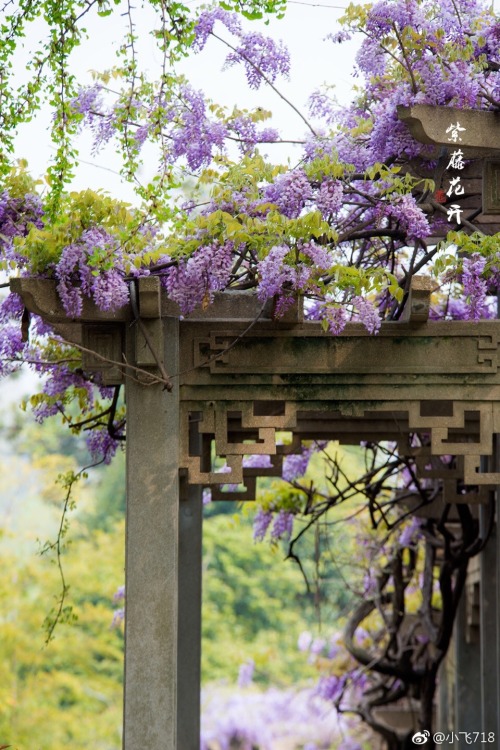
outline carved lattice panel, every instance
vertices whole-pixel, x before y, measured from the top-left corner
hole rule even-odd
[[[224,458],[229,471],[223,473],[202,468],[201,456],[193,455],[189,448],[189,410],[184,409],[181,430],[182,451],[181,468],[187,469],[189,482],[195,484],[217,485],[226,484],[239,484],[243,482],[243,456],[248,455],[257,455],[274,456],[285,452],[277,442],[276,431],[293,431],[296,425],[296,405],[288,403],[284,405],[283,414],[255,414],[254,404],[250,401],[239,404],[220,402],[203,410],[198,425],[198,431],[201,436],[212,436],[214,444],[216,458]],[[273,468],[276,472],[275,477],[281,470],[281,464],[278,460]],[[246,477],[257,476],[257,471],[247,471]],[[261,475],[265,475],[266,471],[260,468]]]
[[[69,320],[58,298],[54,281],[22,278],[11,281],[11,289],[22,296],[25,307],[59,329],[67,339],[84,346],[86,370],[98,371],[108,385],[142,379],[143,373],[133,371],[139,362],[149,370],[156,370],[160,361],[173,380],[172,398],[178,399],[180,411],[181,467],[188,470],[190,482],[214,486],[245,481],[248,494],[257,475],[280,471],[283,453],[300,451],[301,440],[321,439],[354,445],[362,440],[398,442],[402,454],[416,457],[418,473],[430,479],[440,473],[446,497],[453,501],[483,502],[489,487],[500,483],[500,472],[493,471],[494,460],[484,461],[493,454],[494,436],[500,434],[500,320],[426,322],[432,284],[428,279],[413,279],[406,320],[382,323],[378,336],[369,335],[360,324],[348,324],[340,336],[329,336],[317,323],[301,321],[300,314],[274,321],[253,294],[233,293],[219,295],[212,306],[180,320],[178,308],[162,294],[157,277],[138,280],[138,309],[158,358],[129,327],[138,314],[128,305],[113,313],[100,311],[87,300],[78,319]],[[243,468],[244,455],[271,455],[269,469]],[[212,467],[211,445],[215,455],[224,459],[230,471],[223,475]],[[452,467],[433,465],[428,459],[451,454],[457,456]],[[288,430],[294,437],[288,448],[277,444],[279,430]],[[420,452],[412,446],[411,435],[416,432],[428,435]]]
[[[419,478],[443,480],[443,503],[484,503],[488,501],[490,487],[500,483],[500,473],[482,471],[482,457],[493,455],[493,435],[500,432],[500,404],[484,402],[471,404],[465,401],[408,401],[404,411],[400,402],[377,403],[375,410],[366,409],[359,401],[355,406],[343,404],[326,419],[324,409],[301,411],[299,404],[287,402],[212,402],[199,413],[197,433],[212,444],[216,459],[225,460],[227,470],[223,473],[207,465],[207,456],[198,455],[189,448],[189,414],[193,414],[193,405],[183,407],[183,450],[182,467],[187,469],[190,483],[216,487],[215,497],[219,499],[254,499],[257,476],[281,476],[283,454],[300,451],[302,440],[321,439],[336,440],[345,444],[358,444],[366,436],[380,440],[397,440],[400,454],[414,458]],[[268,468],[243,467],[243,457],[253,455],[269,456],[271,462]],[[291,445],[279,445],[277,433],[283,430],[293,433]],[[425,436],[429,445],[415,445],[411,439],[415,433]],[[244,485],[243,489],[220,491],[221,485]],[[442,459],[448,455],[456,457],[450,463]],[[322,429],[319,435],[317,426],[321,422]]]
[[[481,457],[493,455],[493,435],[500,433],[500,404],[489,402],[470,403],[470,402],[451,402],[451,409],[448,415],[425,414],[421,404],[417,402],[409,404],[409,426],[413,429],[423,431],[429,430],[431,439],[431,455],[435,456],[454,455],[463,457],[463,480],[465,485],[484,485],[493,486],[500,483],[500,472],[481,472]],[[479,431],[475,436],[467,429],[467,415],[477,415]]]

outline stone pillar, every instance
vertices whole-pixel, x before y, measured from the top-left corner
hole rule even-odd
[[[200,744],[201,613],[202,541],[202,491],[200,486],[187,486],[186,477],[181,478],[181,488],[179,540],[179,588],[178,671],[178,694],[177,705],[178,727],[178,750],[199,750]]]
[[[472,632],[467,621],[467,594],[465,590],[460,602],[455,625],[456,665],[455,716],[458,725],[453,728],[455,732],[463,731],[468,732],[481,731],[481,690],[479,689],[481,676],[481,652],[479,634]]]
[[[498,559],[496,526],[480,557],[480,632],[481,654],[481,696],[482,714],[481,731],[498,733],[500,714],[498,708],[498,676],[497,672],[498,652],[498,602],[497,579]],[[487,516],[488,510],[484,507],[480,507],[480,520],[483,534],[486,530]]]
[[[127,409],[127,503],[124,728],[123,750],[177,750],[177,661],[179,573],[178,562],[179,495],[179,404],[178,381],[174,379],[173,391],[169,392],[160,385],[146,385],[139,383],[132,372],[128,370],[126,387]],[[165,347],[165,366],[170,373],[178,373],[179,323],[174,317],[163,320]],[[134,362],[133,330],[128,329],[127,362]]]

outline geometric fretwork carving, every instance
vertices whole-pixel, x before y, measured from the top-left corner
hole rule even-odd
[[[271,456],[285,452],[276,442],[276,431],[291,431],[296,425],[296,408],[294,404],[283,404],[282,414],[263,413],[255,414],[254,404],[250,402],[235,405],[227,402],[218,402],[199,412],[198,423],[198,435],[213,438],[216,457],[225,458],[227,467],[231,470],[223,473],[202,467],[204,455],[193,455],[189,448],[189,422],[186,418],[186,410],[182,422],[182,439],[181,468],[188,469],[188,482],[195,484],[219,485],[224,484],[238,484],[243,482],[243,455],[258,455]],[[277,475],[281,467],[277,463],[274,467]],[[267,473],[260,469],[260,474]]]
[[[466,485],[485,485],[492,486],[500,483],[500,472],[480,472],[481,456],[491,456],[493,452],[493,435],[500,433],[500,405],[496,403],[474,403],[453,401],[450,405],[450,414],[446,415],[426,414],[420,403],[414,402],[409,404],[409,427],[418,431],[428,430],[431,437],[431,455],[437,456],[454,455],[463,457],[463,480]],[[470,432],[466,429],[467,415],[477,415],[478,423],[477,440],[472,441]]]
[[[435,323],[420,329],[408,330],[406,336],[398,336],[398,324],[386,324],[378,336],[370,336],[358,329],[354,335],[329,336],[309,323],[297,327],[295,338],[289,336],[286,330],[279,331],[256,327],[247,333],[240,343],[241,331],[226,327],[215,327],[204,336],[192,334],[190,355],[194,369],[208,369],[212,375],[234,374],[241,376],[257,372],[264,374],[293,374],[304,370],[313,376],[334,372],[338,375],[354,373],[396,375],[461,374],[465,377],[479,375],[497,374],[500,367],[498,327],[484,326],[474,334],[474,329],[459,323],[451,329],[444,323]],[[461,335],[467,329],[470,335]]]
[[[419,479],[442,479],[444,503],[487,503],[489,495],[488,488],[500,483],[500,473],[481,471],[481,457],[493,455],[493,435],[500,432],[500,405],[494,402],[438,401],[379,402],[370,409],[362,402],[338,403],[335,410],[325,411],[325,403],[318,404],[316,409],[301,410],[301,404],[275,401],[227,401],[219,400],[201,404],[185,402],[182,407],[182,450],[181,467],[187,470],[189,483],[217,486],[226,485],[244,485],[244,490],[226,491],[215,490],[215,499],[254,499],[257,476],[280,476],[283,454],[299,452],[302,440],[321,439],[337,440],[345,444],[355,444],[364,439],[393,440],[396,434],[400,454],[414,457]],[[270,464],[267,468],[243,467],[243,457],[253,455],[270,456]],[[190,443],[189,416],[196,424],[196,433],[205,447],[194,449]],[[292,445],[280,445],[276,435],[280,431],[292,433]],[[416,433],[427,436],[428,445],[415,445],[410,437]],[[213,453],[226,464],[224,472],[213,470]],[[449,455],[455,456],[453,462],[443,459]]]
[[[245,483],[248,495],[258,474],[279,473],[283,453],[299,451],[302,441],[333,440],[352,446],[363,440],[397,442],[401,455],[415,456],[418,474],[424,478],[437,471],[443,483],[443,502],[484,502],[488,495],[486,488],[500,483],[500,471],[492,471],[496,461],[483,461],[493,455],[494,436],[500,434],[500,320],[429,322],[417,300],[409,320],[382,322],[378,336],[369,335],[361,324],[349,323],[338,337],[327,334],[316,321],[303,321],[297,316],[273,320],[254,295],[220,294],[207,311],[197,310],[175,325],[181,371],[169,372],[170,362],[164,364],[175,384],[170,396],[180,400],[181,466],[188,472],[189,482],[215,486]],[[128,305],[113,313],[100,311],[86,299],[80,317],[70,321],[58,298],[55,281],[21,278],[11,280],[11,290],[21,295],[27,308],[50,324],[63,327],[69,341],[84,347],[84,370],[98,370],[105,384],[118,384],[129,378],[142,378],[132,367],[142,361],[145,368],[158,364],[149,347],[133,341],[127,330],[138,314]],[[166,332],[172,336],[171,319],[180,318],[176,305],[161,294],[157,280],[139,279],[139,312],[161,358]],[[270,455],[269,468],[243,467],[244,455]],[[229,472],[222,475],[213,468],[214,455],[225,459]],[[277,446],[280,429],[292,433],[292,446]],[[433,460],[448,455],[455,457],[451,463]],[[171,340],[165,351],[175,351]],[[411,440],[419,432],[422,440]]]
[[[444,463],[441,456],[435,456],[431,454],[431,446],[425,446],[412,449],[399,443],[399,454],[414,457],[418,478],[422,480],[429,479],[439,479],[442,483],[442,503],[447,504],[485,504],[489,501],[490,489],[484,482],[479,485],[475,476],[475,484],[466,482],[464,478],[464,456],[456,455],[451,463]],[[474,486],[465,487],[466,484],[471,484]]]
[[[297,315],[274,321],[253,294],[221,293],[207,311],[197,310],[182,320],[174,303],[161,294],[157,279],[139,279],[139,312],[162,360],[166,332],[172,337],[172,319],[177,319],[180,372],[170,372],[171,363],[164,363],[173,380],[172,398],[180,399],[181,466],[188,471],[190,482],[211,485],[245,483],[248,494],[257,475],[279,471],[283,453],[299,451],[302,440],[334,440],[353,446],[362,440],[398,442],[400,453],[417,457],[417,474],[438,471],[443,482],[445,502],[483,502],[487,496],[486,487],[500,484],[500,472],[485,468],[496,464],[481,459],[493,455],[493,436],[500,434],[500,320],[428,322],[418,299],[408,320],[382,322],[378,336],[369,335],[360,323],[348,323],[340,336],[330,336],[316,321],[303,321]],[[70,321],[59,300],[54,280],[21,278],[11,280],[11,290],[20,294],[26,307],[52,325],[64,326],[64,335],[85,351],[84,370],[99,370],[104,384],[118,384],[128,378],[142,378],[133,368],[140,361],[147,367],[158,364],[149,347],[133,341],[127,330],[137,314],[130,305],[113,312],[103,312],[87,299],[79,317]],[[270,455],[272,464],[265,470],[243,467],[244,455]],[[221,474],[213,470],[213,454],[225,458],[230,473]],[[280,429],[293,434],[292,446],[284,447],[277,444]],[[433,465],[433,457],[455,455],[453,464]],[[420,456],[412,438],[416,432],[422,435]],[[175,342],[169,341],[168,351],[175,351]]]

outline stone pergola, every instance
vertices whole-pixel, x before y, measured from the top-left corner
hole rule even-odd
[[[457,468],[447,471],[441,463],[443,488],[441,503],[471,503],[481,507],[493,487],[500,483],[500,471],[494,470],[500,425],[500,320],[469,322],[433,322],[428,320],[431,286],[429,279],[414,277],[402,321],[383,323],[378,337],[369,335],[360,324],[349,324],[337,338],[325,333],[318,323],[304,321],[299,303],[279,322],[258,304],[253,294],[229,292],[218,295],[213,305],[182,320],[175,305],[166,299],[155,276],[137,280],[131,304],[114,314],[104,313],[87,301],[80,318],[68,321],[51,280],[13,279],[11,289],[22,296],[25,305],[83,351],[85,371],[100,371],[105,384],[125,384],[127,411],[126,626],[125,653],[124,750],[199,750],[201,603],[201,487],[212,486],[215,499],[254,499],[256,476],[280,473],[284,453],[298,451],[302,440],[325,439],[358,445],[361,439],[397,441],[401,454],[414,456],[423,477],[433,456],[458,455]],[[458,629],[457,709],[467,729],[480,730],[474,723],[481,713],[483,730],[496,731],[500,709],[499,676],[496,656],[499,630],[497,556],[495,543],[490,544],[480,578],[481,649],[468,652],[463,624]],[[500,219],[498,162],[492,162],[482,178],[493,183],[490,203],[482,209],[489,232],[495,231]],[[271,469],[242,468],[243,455],[270,454]],[[401,115],[425,133],[428,116],[420,107]],[[430,434],[429,448],[413,448],[409,436],[416,431]],[[213,455],[225,459],[231,473],[216,472]],[[451,112],[446,107],[446,118],[428,138],[436,144]],[[277,445],[277,431],[291,433],[290,445]],[[220,484],[240,484],[240,492],[220,492]],[[473,670],[479,670],[480,687],[468,685]],[[465,484],[473,488],[465,496],[459,488]],[[496,115],[492,138],[500,132]]]
[[[136,320],[131,305],[110,316],[87,303],[80,319],[68,322],[51,281],[20,279],[11,282],[27,306],[84,350],[84,368],[99,371],[107,385],[125,383],[127,407],[126,643],[124,749],[140,746],[155,750],[199,750],[199,685],[201,562],[201,487],[243,482],[243,493],[223,493],[223,498],[253,499],[256,474],[279,474],[283,451],[297,451],[302,439],[321,438],[357,445],[360,440],[397,440],[402,454],[414,454],[424,476],[430,456],[453,454],[460,456],[458,468],[445,475],[443,502],[483,503],[488,488],[500,482],[500,473],[482,470],[482,457],[493,455],[495,435],[500,434],[500,321],[464,322],[427,322],[430,286],[426,279],[415,279],[405,321],[383,324],[379,336],[369,336],[360,324],[350,324],[338,338],[323,332],[319,324],[300,320],[299,311],[278,323],[260,310],[253,295],[223,293],[209,310],[180,320],[172,304],[161,295],[158,279],[150,277],[138,281]],[[272,455],[272,469],[242,469],[242,456],[255,453]],[[411,448],[409,435],[416,430],[431,434],[430,448]],[[214,472],[211,455],[214,450],[231,467],[231,474]],[[288,431],[294,437],[287,448],[276,445],[276,431]],[[478,488],[465,496],[457,491],[457,481]],[[162,379],[168,374],[170,391]]]

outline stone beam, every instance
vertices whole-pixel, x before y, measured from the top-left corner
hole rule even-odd
[[[500,150],[500,112],[492,112],[480,110],[469,110],[444,106],[424,105],[414,105],[409,107],[400,105],[397,109],[399,119],[406,123],[411,133],[415,139],[422,143],[446,146],[452,148],[460,147],[475,148],[486,150]],[[462,140],[455,143],[446,132],[451,123],[458,123],[464,128],[466,132],[460,133]]]
[[[90,323],[128,323],[133,317],[132,307],[127,305],[113,312],[100,310],[93,301],[87,298],[83,299],[82,314],[76,318],[69,318],[66,313],[57,294],[57,286],[55,280],[24,277],[10,279],[10,290],[21,296],[26,307],[29,311],[40,316],[46,323],[72,325]],[[199,306],[186,318],[190,320],[225,320],[229,318],[238,320],[269,319],[272,314],[272,300],[262,306],[253,291],[230,291],[215,293],[213,302],[205,311]],[[149,320],[161,317],[181,317],[180,309],[176,303],[168,299],[165,293],[161,293],[159,277],[145,277],[137,280],[138,286],[138,311],[141,317]]]

